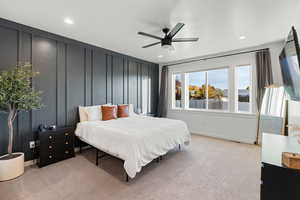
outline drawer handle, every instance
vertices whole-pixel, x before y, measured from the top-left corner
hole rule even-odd
[[[49,155],[49,158],[52,159],[52,157],[53,156]]]
[[[52,149],[52,146],[50,144],[49,149]]]
[[[65,151],[65,154],[68,154],[69,152],[70,151]]]
[[[70,133],[65,133],[65,136],[68,136],[69,134]]]
[[[49,136],[49,139],[52,139],[52,136]]]
[[[65,142],[66,145],[70,144],[68,143],[70,142]]]

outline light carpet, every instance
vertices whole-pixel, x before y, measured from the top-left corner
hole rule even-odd
[[[5,182],[0,182],[0,199],[7,200],[119,200],[226,200],[259,200],[260,184],[260,148],[257,146],[192,135],[192,145],[184,148],[180,151],[176,149],[165,155],[160,163],[152,162],[147,166],[132,180],[128,183],[126,183],[121,161],[111,157],[101,159],[99,167],[95,166],[95,150],[92,149],[86,150],[81,154],[77,154],[75,158],[69,159],[40,169],[35,166],[27,167],[24,175],[14,180]]]

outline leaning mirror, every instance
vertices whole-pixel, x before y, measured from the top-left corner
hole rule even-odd
[[[262,133],[269,133],[282,135],[286,135],[288,134],[287,129],[286,127],[288,118],[287,117],[287,100],[285,92],[284,87],[279,87],[275,88],[266,88],[265,94],[264,95],[260,113],[259,126],[259,135],[262,135]]]

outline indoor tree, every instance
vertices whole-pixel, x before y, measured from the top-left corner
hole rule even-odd
[[[0,111],[4,111],[4,112],[8,113],[8,121],[7,119],[9,134],[8,150],[7,148],[8,154],[6,158],[7,159],[13,158],[13,133],[14,135],[13,127],[13,123],[17,116],[20,111],[29,111],[33,109],[38,109],[42,107],[41,100],[41,92],[34,90],[31,83],[32,78],[39,74],[38,72],[33,72],[30,64],[20,64],[15,67],[9,70],[3,71],[0,72]]]

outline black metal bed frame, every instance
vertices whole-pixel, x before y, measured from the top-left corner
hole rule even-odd
[[[96,150],[96,166],[99,166],[99,159],[101,159],[108,156],[113,157],[124,162],[125,162],[125,161],[115,156],[100,150],[97,148],[89,144],[88,145],[92,147]],[[82,153],[82,142],[78,137],[79,143],[79,153]],[[160,156],[155,159],[158,164],[163,158],[163,156]],[[126,177],[126,182],[129,182],[130,178],[125,170],[124,169]],[[181,150],[181,146],[179,143],[179,150]],[[99,152],[102,152],[102,155],[99,155]]]

